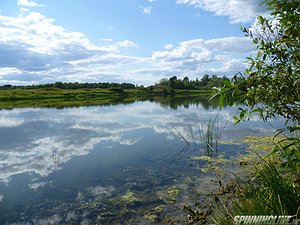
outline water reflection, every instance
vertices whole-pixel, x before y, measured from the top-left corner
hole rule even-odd
[[[219,118],[220,126],[231,118],[234,113],[233,109],[225,109],[219,112],[217,103],[210,104],[207,98],[182,98],[178,99],[170,98],[163,99],[159,98],[152,101],[134,102],[130,104],[121,104],[105,106],[92,106],[88,107],[55,109],[47,108],[29,108],[6,110],[0,111],[0,223],[35,224],[48,224],[90,222],[98,221],[104,224],[121,223],[129,219],[139,223],[146,223],[150,221],[145,217],[145,213],[154,207],[162,205],[164,209],[160,213],[169,216],[172,211],[180,211],[180,205],[169,204],[173,200],[165,190],[175,185],[181,188],[182,193],[198,192],[196,187],[188,180],[198,181],[203,184],[205,177],[199,175],[199,171],[188,161],[178,161],[172,162],[172,157],[187,145],[178,135],[171,126],[172,123],[188,142],[200,144],[200,139],[195,135],[199,130],[199,123],[206,124],[210,118],[219,113]],[[224,140],[234,140],[246,135],[259,134],[270,134],[274,130],[270,127],[262,126],[257,120],[239,127],[233,127],[230,122],[224,131],[223,136]],[[241,150],[223,146],[220,152],[232,154]],[[132,194],[135,200],[126,202],[124,196]],[[182,195],[180,198],[193,200],[195,196]],[[175,221],[180,222],[180,216],[173,215]],[[191,150],[188,154],[199,154]],[[115,213],[123,209],[120,215]]]

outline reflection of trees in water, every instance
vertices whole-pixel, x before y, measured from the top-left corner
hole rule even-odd
[[[219,107],[218,100],[219,99],[211,99],[207,96],[203,96],[185,97],[181,97],[177,98],[173,96],[169,96],[167,97],[159,98],[155,98],[154,101],[159,103],[162,107],[169,107],[173,109],[177,109],[179,107],[183,106],[184,108],[188,108],[192,105],[201,106],[205,109],[211,109],[209,108],[215,109]]]

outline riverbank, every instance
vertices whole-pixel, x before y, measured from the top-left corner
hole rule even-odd
[[[293,217],[293,224],[297,224],[297,219],[299,219],[300,190],[299,183],[299,173],[298,169],[290,170],[289,166],[297,165],[297,162],[287,161],[282,160],[280,147],[289,145],[292,146],[292,139],[288,139],[283,136],[248,136],[243,139],[241,143],[247,144],[247,154],[239,156],[235,161],[239,166],[236,171],[230,171],[235,176],[223,185],[224,178],[220,183],[219,191],[212,194],[214,199],[213,203],[214,209],[209,217],[214,224],[223,225],[235,225],[241,223],[246,223],[240,215],[247,215],[252,216],[263,215],[270,216],[275,215],[279,217]],[[275,220],[268,219],[268,224],[279,224]],[[295,150],[299,149],[299,145],[291,147]],[[199,217],[198,213],[194,214]]]
[[[50,89],[23,90],[25,89],[4,90],[0,90],[0,108],[3,109],[17,108],[32,107],[53,107],[57,108],[66,107],[72,107],[96,105],[107,105],[123,103],[124,104],[133,102],[139,100],[151,100],[162,99],[170,96],[178,98],[185,97],[210,96],[213,91],[205,90],[172,90],[172,92],[168,89],[155,89],[151,90],[147,89],[127,89],[113,88],[105,89],[99,88],[81,89],[72,90],[68,89],[48,88]]]

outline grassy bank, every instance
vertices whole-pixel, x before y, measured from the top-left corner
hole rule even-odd
[[[219,211],[215,217],[215,223],[221,225],[230,225],[243,224],[242,218],[237,217],[243,215],[256,216],[260,215],[267,216],[292,216],[293,220],[299,219],[300,201],[300,185],[299,180],[300,176],[299,169],[299,155],[297,155],[300,148],[299,141],[299,137],[296,133],[295,136],[285,137],[248,137],[244,140],[249,146],[249,151],[251,152],[248,156],[244,157],[239,160],[241,167],[244,167],[242,174],[238,175],[234,185],[231,184],[231,188],[229,192],[219,194],[218,198],[220,202],[218,204]],[[268,222],[268,224],[282,224],[274,219]],[[248,224],[263,224],[255,222],[251,223]]]
[[[174,96],[179,98],[189,96],[191,97],[211,95],[211,91],[193,90],[176,90],[172,93],[166,89],[154,89],[150,91],[149,89],[126,89],[114,88],[104,89],[100,88],[82,89],[72,90],[68,89],[48,88],[46,89],[26,90],[22,89],[4,90],[0,90],[0,108],[11,108],[34,107],[54,107],[58,108],[63,107],[73,107],[87,105],[103,105],[125,103],[130,103],[139,100],[145,100],[159,97]]]
[[[208,196],[211,196],[211,200],[207,202],[205,206],[195,203],[195,205],[187,208],[188,215],[187,220],[189,225],[200,224],[234,225],[243,224],[284,224],[270,220],[268,223],[242,222],[239,216],[245,215],[252,216],[271,216],[275,215],[280,216],[293,216],[293,222],[300,218],[300,187],[299,156],[293,154],[300,150],[299,140],[299,136],[294,137],[248,136],[243,139],[239,142],[225,142],[222,144],[247,146],[247,150],[246,154],[238,155],[224,163],[219,163],[219,158],[206,156],[194,157],[195,160],[203,161],[207,161],[207,168],[204,167],[201,171],[215,172],[215,176],[211,178],[212,184],[219,186],[217,191],[209,193]],[[282,153],[286,154],[286,159],[282,159]],[[217,165],[219,170],[215,170]],[[291,224],[300,224],[298,223],[288,223]]]

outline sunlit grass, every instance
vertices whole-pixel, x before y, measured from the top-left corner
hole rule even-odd
[[[236,224],[233,220],[234,216],[239,215],[295,215],[299,214],[300,206],[300,189],[299,185],[295,184],[291,178],[290,173],[284,173],[278,169],[274,163],[265,161],[257,168],[256,175],[246,182],[241,184],[236,188],[237,192],[237,196],[233,201],[231,207],[227,208],[226,204],[221,204],[221,209],[215,219],[216,224],[222,225],[231,224]]]
[[[77,89],[75,90],[69,89],[47,88],[42,89],[33,89],[35,90],[24,89],[0,90],[0,108],[29,107],[57,107],[70,106],[91,105],[95,105],[108,103],[119,102],[125,100],[125,103],[128,99],[132,102],[136,100],[143,100],[151,98],[162,97],[166,94],[163,90],[158,90],[150,91],[146,88],[142,89],[134,89],[94,88]],[[192,90],[192,96],[203,96],[203,91],[196,91]],[[178,95],[179,98],[181,95]]]

